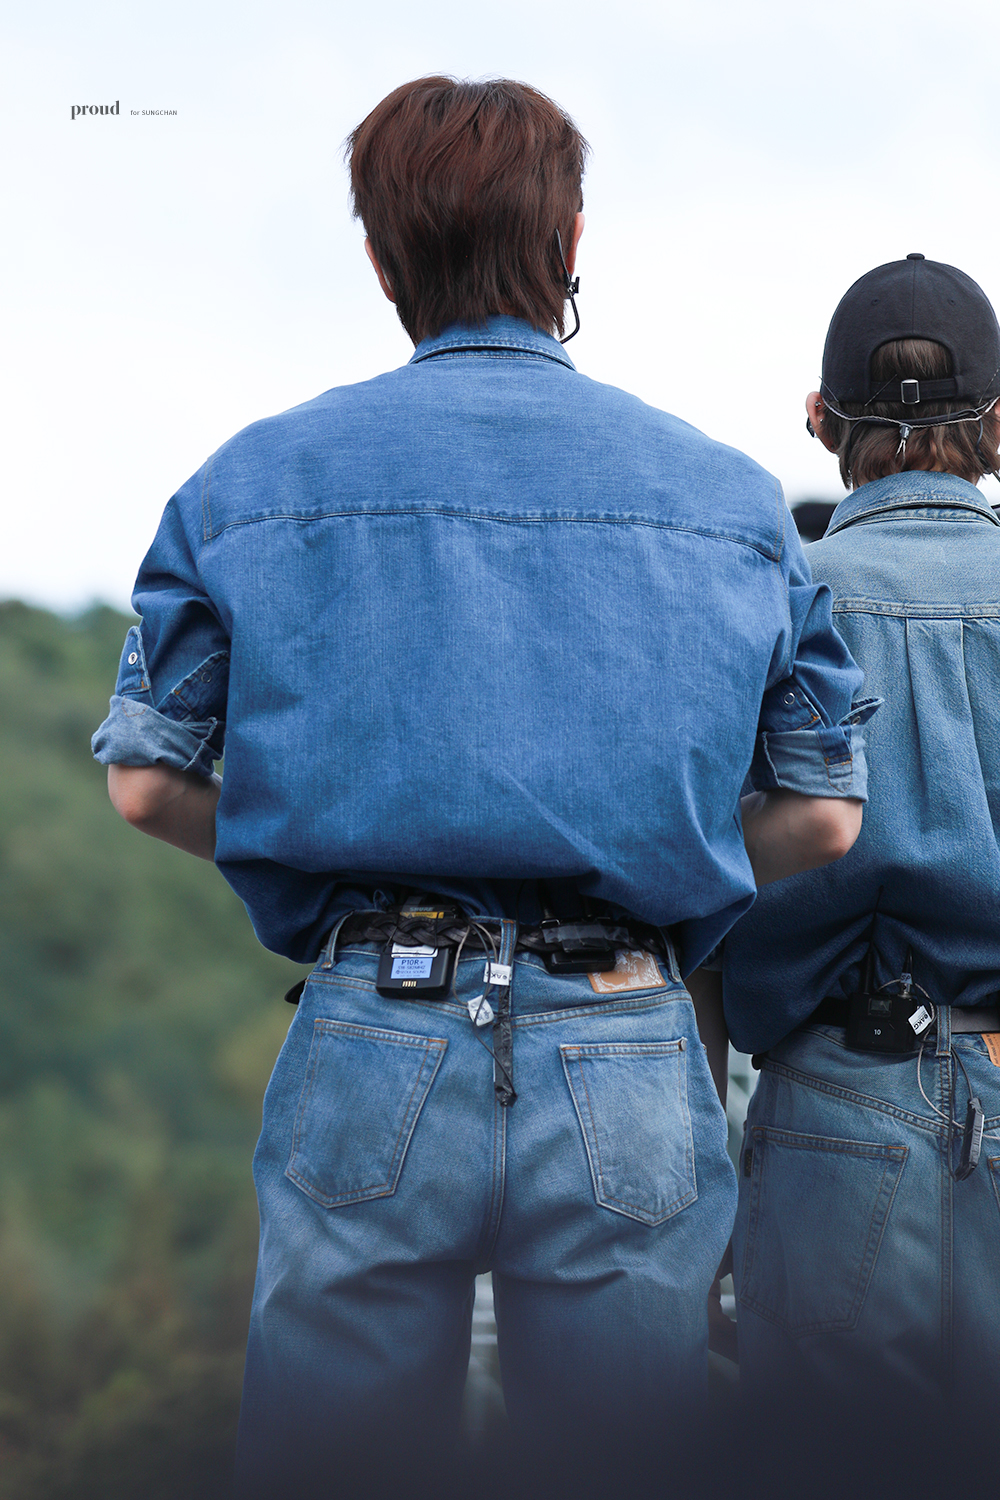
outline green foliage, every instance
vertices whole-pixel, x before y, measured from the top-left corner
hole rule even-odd
[[[249,1171],[263,1088],[292,1012],[280,998],[300,972],[258,946],[240,903],[211,866],[136,833],[113,814],[102,769],[90,758],[89,737],[105,714],[128,618],[101,606],[72,621],[14,602],[0,604],[0,1285],[0,1500],[176,1500],[220,1494],[228,1475],[255,1252],[257,1220]]]

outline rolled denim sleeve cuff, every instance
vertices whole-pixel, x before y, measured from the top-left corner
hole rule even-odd
[[[214,770],[214,755],[209,742],[219,722],[213,718],[202,722],[186,721],[182,723],[168,718],[149,705],[132,698],[116,695],[111,699],[109,715],[92,737],[93,755],[100,763],[140,767],[161,763],[210,778]]]
[[[751,782],[759,790],[783,789],[814,797],[843,797],[867,801],[867,769],[863,726],[880,705],[880,700],[867,700],[855,705],[842,723],[831,727],[759,734],[750,773]]]

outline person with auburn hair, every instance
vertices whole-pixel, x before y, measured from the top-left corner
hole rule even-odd
[[[683,980],[752,901],[756,884],[841,856],[859,828],[866,770],[853,697],[862,677],[832,627],[827,591],[812,584],[778,484],[748,459],[618,390],[579,375],[557,337],[576,301],[585,140],[560,107],[526,84],[427,77],[394,90],[358,127],[348,142],[354,201],[377,278],[417,346],[407,366],[247,427],[173,497],[140,574],[111,715],[94,738],[116,808],[135,826],[219,863],[267,947],[313,966],[267,1092],[255,1173],[262,1225],[238,1449],[242,1496],[440,1493],[463,1402],[475,1274],[492,1270],[505,1401],[521,1460],[514,1489],[579,1495],[595,1483],[624,1494],[679,1464],[678,1436],[706,1393],[707,1292],[730,1231],[736,1193],[722,1110]],[[748,768],[758,791],[740,808]]]
[[[913,1440],[923,1410],[968,1453],[981,1418],[992,1414],[1000,1347],[1000,753],[996,692],[1000,673],[1000,521],[978,481],[999,472],[1000,327],[984,291],[961,270],[914,254],[868,272],[847,291],[829,324],[820,388],[807,397],[808,428],[837,459],[850,492],[835,510],[824,538],[806,549],[815,577],[832,588],[836,623],[883,706],[873,723],[871,803],[861,835],[845,860],[769,888],[725,940],[725,1008],[733,1041],[762,1067],[746,1128],[734,1254],[741,1374],[772,1416],[789,1407],[839,1434],[838,1451],[861,1440],[864,1457],[903,1450],[921,1468],[928,1457]]]

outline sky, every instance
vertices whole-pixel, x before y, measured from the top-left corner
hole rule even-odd
[[[0,180],[7,225],[0,249],[5,492],[0,518],[0,593],[70,612],[99,600],[123,607],[166,500],[215,448],[250,421],[403,363],[413,350],[363,256],[363,228],[351,218],[342,148],[347,133],[398,83],[429,73],[522,78],[552,96],[574,117],[594,149],[584,187],[587,224],[578,259],[582,331],[568,349],[582,373],[623,387],[751,454],[783,482],[788,500],[843,495],[834,460],[805,434],[804,395],[817,385],[825,330],[840,295],[865,270],[913,251],[960,266],[1000,301],[999,123],[994,99],[1000,14],[993,0],[959,0],[946,11],[926,0],[844,0],[824,8],[786,0],[540,5],[534,0],[479,7],[450,0],[348,6],[311,0],[88,0],[87,6],[38,0],[0,21]],[[119,114],[71,117],[73,106],[119,102]]]

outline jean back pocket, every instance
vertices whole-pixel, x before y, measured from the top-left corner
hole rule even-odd
[[[389,1196],[396,1190],[409,1142],[447,1046],[447,1041],[325,1019],[316,1019],[286,1175],[317,1202],[326,1208]]]
[[[849,1331],[858,1323],[908,1151],[904,1145],[860,1142],[800,1134],[769,1127],[754,1127],[748,1134],[742,1169],[751,1178],[749,1212],[738,1302],[793,1335]]]
[[[651,1225],[662,1223],[697,1198],[693,1140],[687,1092],[685,1040],[625,1044],[561,1045],[562,1062],[581,1129],[597,1202],[607,1209]]]

